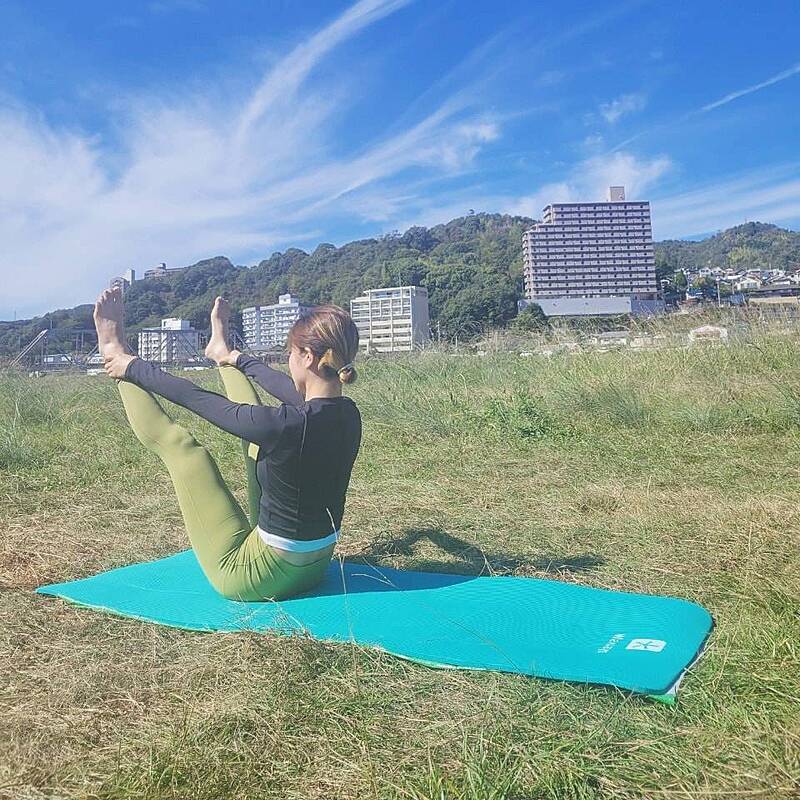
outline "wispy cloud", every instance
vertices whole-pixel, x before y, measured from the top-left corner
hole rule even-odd
[[[619,152],[603,156],[595,156],[580,162],[571,168],[563,180],[546,184],[532,194],[517,198],[505,198],[499,206],[507,213],[517,214],[539,218],[543,207],[549,203],[558,202],[594,201],[605,199],[608,187],[612,185],[625,185],[627,197],[634,199],[647,199],[646,194],[672,167],[672,160],[664,155],[649,159],[641,159],[630,153]]]
[[[609,102],[601,104],[599,110],[600,114],[608,123],[613,124],[617,122],[623,116],[642,110],[646,104],[646,97],[641,93],[625,94]]]
[[[751,171],[708,184],[692,191],[658,197],[652,200],[654,235],[660,238],[701,235],[748,221],[787,222],[800,218],[800,163],[790,163]]]
[[[325,221],[353,215],[371,218],[363,198],[381,186],[396,211],[407,209],[413,192],[405,188],[423,173],[450,177],[468,169],[480,150],[500,136],[500,116],[470,110],[470,86],[461,86],[424,116],[349,153],[336,153],[331,130],[357,96],[358,84],[331,84],[317,67],[334,49],[367,26],[405,6],[409,0],[361,0],[272,65],[254,91],[231,96],[216,86],[188,92],[183,88],[115,99],[112,112],[119,141],[112,149],[108,140],[73,130],[52,128],[37,111],[18,106],[0,111],[0,237],[4,252],[4,268],[1,318],[15,308],[20,316],[92,300],[109,278],[130,267],[141,269],[163,260],[174,266],[219,253],[248,264],[282,245],[303,241]]]
[[[279,68],[271,71],[264,79],[239,117],[236,133],[236,145],[241,146],[243,138],[251,131],[257,121],[282,98],[290,97],[308,76],[310,71],[323,57],[340,43],[356,34],[360,30],[408,4],[411,0],[359,0],[332,23],[314,35],[306,42],[296,48],[280,63]]]
[[[629,153],[620,153],[609,156],[597,156],[582,160],[566,169],[563,179],[542,184],[534,192],[521,196],[511,196],[489,191],[479,183],[448,193],[444,202],[434,193],[414,192],[395,207],[384,206],[386,220],[397,219],[393,227],[401,231],[413,225],[434,225],[465,214],[470,210],[496,212],[539,219],[543,208],[549,203],[604,200],[609,186],[621,183],[626,186],[627,196],[633,199],[647,199],[650,192],[672,168],[672,162],[666,155],[650,159],[641,159]],[[413,203],[414,216],[397,217],[406,209]]]
[[[700,112],[707,112],[727,104],[739,98],[753,93],[787,79],[800,73],[800,62],[795,64],[791,67],[779,73],[764,81],[730,93],[719,99],[702,107]]]
[[[542,186],[533,194],[518,198],[490,198],[494,208],[501,208],[506,212],[538,218],[547,203],[604,199],[608,185],[624,184],[628,198],[650,200],[655,240],[686,237],[706,234],[748,221],[787,223],[800,219],[800,161],[750,171],[707,184],[695,190],[668,194],[658,189],[675,170],[672,160],[666,156],[643,160],[629,153],[618,152],[591,158],[577,164],[563,180]]]

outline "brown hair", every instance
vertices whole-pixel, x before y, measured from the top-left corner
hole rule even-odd
[[[302,313],[290,330],[287,339],[286,350],[291,350],[292,346],[309,349],[318,358],[322,376],[329,379],[337,378],[342,383],[353,383],[358,375],[352,363],[358,351],[359,337],[358,329],[348,312],[336,305],[327,304],[314,307]]]

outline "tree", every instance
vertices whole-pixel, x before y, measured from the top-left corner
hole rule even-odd
[[[717,280],[709,276],[696,278],[691,286],[696,289],[700,289],[703,299],[716,301],[719,298],[731,296],[732,292],[730,285],[724,282],[720,282],[718,286]]]
[[[539,304],[531,303],[524,308],[512,321],[509,327],[516,332],[537,332],[549,329],[549,321]]]
[[[441,307],[440,313],[436,317],[449,337],[467,329],[479,331],[482,326],[489,325],[496,327],[504,327],[514,316],[517,308],[515,286],[507,276],[493,274],[479,275],[474,276],[476,280],[448,298]]]

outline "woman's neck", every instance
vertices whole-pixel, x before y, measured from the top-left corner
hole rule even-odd
[[[310,381],[306,384],[305,391],[305,401],[307,402],[312,399],[319,398],[334,398],[342,396],[341,384],[337,379],[336,382],[321,380]]]

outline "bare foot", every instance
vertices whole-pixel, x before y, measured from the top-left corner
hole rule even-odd
[[[102,357],[119,355],[131,353],[125,341],[124,326],[124,310],[121,291],[119,287],[111,289],[105,289],[98,298],[94,308],[93,315],[98,337],[98,349]]]
[[[205,350],[206,357],[214,361],[219,365],[227,363],[231,350],[227,342],[228,322],[231,311],[229,303],[219,295],[216,299],[210,315],[212,335]]]

